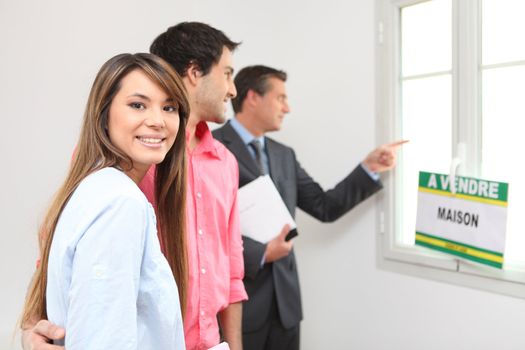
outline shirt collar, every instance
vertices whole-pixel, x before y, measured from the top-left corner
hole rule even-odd
[[[265,139],[264,135],[259,137],[254,137],[235,117],[230,119],[230,123],[233,128],[239,135],[246,146],[247,146],[255,139],[257,139],[261,144],[263,149],[265,149]]]
[[[189,151],[190,153],[197,154],[204,153],[208,153],[217,158],[221,158],[215,143],[215,139],[213,137],[212,133],[211,133],[207,124],[205,121],[201,121],[196,125],[195,132],[195,137],[199,138],[199,142],[197,146],[193,151]],[[190,135],[187,131],[186,138],[187,144],[189,144],[189,139]]]

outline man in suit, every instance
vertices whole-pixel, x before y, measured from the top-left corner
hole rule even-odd
[[[263,174],[269,174],[292,216],[297,207],[325,223],[333,221],[382,188],[378,173],[389,170],[396,165],[396,149],[402,142],[382,146],[372,152],[344,179],[331,190],[325,191],[310,177],[297,160],[293,149],[266,136],[267,132],[279,130],[284,117],[290,110],[287,100],[285,83],[287,76],[285,72],[264,66],[250,66],[241,70],[235,77],[235,83],[238,94],[232,101],[235,117],[222,127],[213,132],[214,137],[225,145],[237,158],[239,166],[239,188]],[[285,239],[288,229],[286,225],[273,240],[265,244],[243,236],[245,269],[244,283],[249,297],[243,307],[243,347],[248,350],[271,349],[299,349],[299,327],[302,316],[301,296],[292,242]]]

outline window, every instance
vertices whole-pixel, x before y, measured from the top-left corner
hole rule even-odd
[[[525,227],[519,219],[525,215],[525,183],[522,179],[521,144],[525,115],[525,45],[521,44],[525,29],[521,16],[525,11],[525,2],[521,0],[437,0],[423,1],[377,0],[377,103],[379,134],[383,142],[398,139],[409,139],[410,143],[403,148],[398,167],[388,176],[386,193],[380,200],[380,254],[386,267],[396,269],[399,263],[410,264],[417,274],[490,290],[525,297]],[[420,170],[441,173],[449,173],[453,157],[461,160],[458,174],[509,183],[509,204],[504,269],[500,270],[480,265],[414,246],[418,175]]]

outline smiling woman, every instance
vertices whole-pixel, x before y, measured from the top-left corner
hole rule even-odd
[[[109,112],[108,131],[109,138],[114,145],[129,156],[133,162],[129,175],[138,183],[152,164],[157,164],[161,162],[173,144],[179,124],[178,104],[171,98],[141,70],[136,69],[122,79],[121,88],[112,101]]]
[[[187,268],[183,219],[185,198],[185,128],[189,107],[182,81],[168,64],[151,54],[123,54],[114,57],[103,65],[93,85],[87,105],[77,151],[65,182],[56,194],[40,231],[41,263],[34,275],[28,294],[22,319],[25,328],[41,317],[66,329],[65,345],[67,349],[91,349],[95,348],[184,349],[184,339],[180,306],[185,304]],[[158,239],[155,213],[137,185],[152,164],[156,164],[156,200],[161,243],[167,248],[163,257]]]

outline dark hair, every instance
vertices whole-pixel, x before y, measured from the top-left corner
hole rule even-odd
[[[223,32],[203,23],[197,22],[183,22],[169,28],[155,39],[150,47],[150,52],[162,58],[174,67],[177,72],[182,76],[186,75],[187,70],[191,65],[195,64],[204,75],[208,74],[213,64],[217,64],[221,57],[225,45],[230,51],[234,51],[239,44],[230,40]]]
[[[237,90],[237,96],[231,100],[234,112],[236,113],[241,112],[243,102],[246,97],[249,90],[254,90],[258,95],[263,95],[270,89],[270,85],[268,79],[273,77],[285,82],[287,78],[287,73],[284,71],[261,65],[256,65],[250,66],[244,68],[239,71],[234,80],[235,86]]]

